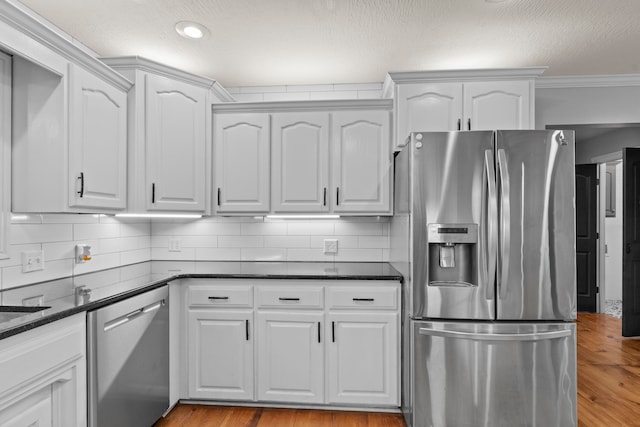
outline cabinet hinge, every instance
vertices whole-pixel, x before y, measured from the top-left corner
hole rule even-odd
[[[599,286],[596,286],[595,291],[596,293],[600,293]]]
[[[599,239],[599,232],[597,232],[596,235],[596,239]]]

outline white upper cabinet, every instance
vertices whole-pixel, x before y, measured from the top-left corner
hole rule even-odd
[[[132,213],[160,212],[209,214],[211,201],[211,166],[212,162],[211,125],[211,100],[228,101],[231,97],[214,81],[201,77],[139,57],[115,57],[100,59],[133,82],[134,86],[129,94],[128,135],[129,139],[128,154],[128,211]]]
[[[103,65],[105,74],[90,71],[76,64],[65,62],[60,74],[14,55],[12,142],[12,211],[17,212],[67,212],[112,213],[126,208],[127,152],[127,92],[132,84]]]
[[[215,186],[216,210],[220,213],[267,213],[269,209],[270,157],[269,114],[257,113],[255,114],[215,114],[214,119],[214,140]]]
[[[305,212],[325,212],[329,210],[327,195],[329,180],[328,174],[329,164],[329,114],[320,112],[310,113],[275,113],[272,117],[272,211],[276,213]]]
[[[311,214],[338,213],[342,215],[392,215],[391,194],[392,159],[390,117],[392,100],[371,100],[306,101],[216,104],[213,108],[214,114],[215,177],[214,195],[217,199],[217,212],[227,214]]]
[[[472,82],[464,84],[464,104],[463,108],[467,130],[522,129],[530,129],[534,124],[531,114],[531,92],[529,83],[525,81],[499,81],[497,82]]]
[[[530,129],[534,127],[535,79],[545,70],[544,66],[534,68],[470,70],[398,72],[390,73],[385,81],[384,95],[393,97],[395,101],[395,136],[394,149],[399,150],[405,143],[410,132],[435,131],[513,129]]]
[[[151,197],[147,197],[147,210],[189,211],[205,212],[205,199],[206,167],[209,162],[206,156],[206,136],[207,94],[206,89],[157,75],[147,74],[145,80],[146,103],[147,183],[150,187]]]
[[[427,83],[423,84],[404,84],[398,86],[398,105],[400,109],[397,113],[398,133],[397,138],[408,138],[408,130],[415,131],[446,131],[459,129],[462,121],[462,85],[458,83],[448,83],[432,84]]]
[[[127,139],[126,116],[127,97],[126,92],[116,88],[78,66],[70,65],[70,94],[69,161],[69,194],[70,206],[122,209],[126,208],[126,161]]]
[[[332,132],[332,175],[334,204],[333,211],[337,213],[372,213],[387,214],[391,212],[391,194],[392,154],[390,144],[390,119],[388,111],[345,111],[333,113]]]

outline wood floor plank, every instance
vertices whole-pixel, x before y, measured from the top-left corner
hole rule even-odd
[[[312,410],[297,410],[295,420],[294,427],[326,427],[332,425],[332,411]]]
[[[291,410],[284,409],[268,408],[264,408],[260,417],[257,423],[257,427],[268,427],[272,426],[289,427],[294,427],[296,419],[296,412]]]

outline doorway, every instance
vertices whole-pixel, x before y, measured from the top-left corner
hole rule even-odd
[[[628,124],[592,124],[570,125],[548,125],[547,129],[570,129],[575,131],[576,149],[576,165],[595,164],[597,169],[597,178],[599,182],[597,189],[597,250],[595,262],[595,274],[598,291],[594,311],[621,317],[624,304],[622,288],[623,276],[623,199],[622,194],[623,178],[623,167],[622,160],[624,147],[640,147],[640,123],[630,123]],[[576,215],[583,215],[582,210],[577,210]],[[584,222],[584,218],[577,218],[577,222]]]

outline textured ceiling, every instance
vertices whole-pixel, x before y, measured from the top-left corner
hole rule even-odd
[[[382,82],[387,71],[506,67],[549,66],[544,76],[591,74],[640,73],[640,0],[425,0],[22,0],[23,3],[102,56],[138,55],[217,80],[224,86],[333,83]],[[174,25],[181,20],[196,21],[207,26],[211,33],[205,40],[193,41],[184,39],[175,32]]]

